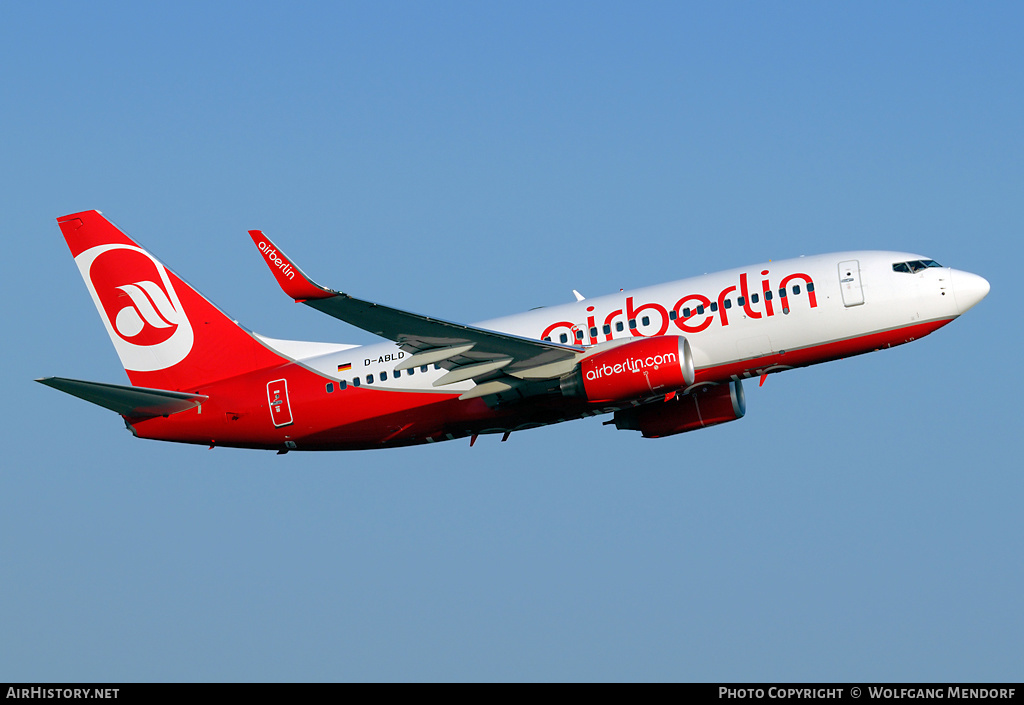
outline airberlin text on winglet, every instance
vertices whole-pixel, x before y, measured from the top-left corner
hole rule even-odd
[[[285,260],[278,256],[276,249],[264,241],[258,242],[258,247],[267,259],[270,264],[280,269],[282,274],[286,276],[290,279],[294,279],[294,268]]]
[[[300,269],[292,264],[287,255],[278,249],[271,240],[258,230],[250,230],[249,234],[255,244],[265,258],[275,278],[288,295],[297,301],[327,298],[336,294],[321,287],[310,281]]]

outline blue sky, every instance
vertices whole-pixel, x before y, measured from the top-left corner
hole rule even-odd
[[[5,6],[0,31],[1,204],[6,460],[0,468],[0,681],[582,679],[586,680],[873,681],[1019,680],[1024,656],[1024,587],[1018,357],[1022,342],[1015,294],[1024,225],[1024,7],[1017,3],[714,4],[646,3],[139,4],[54,3]],[[99,208],[231,315],[267,336],[360,343],[374,339],[284,298],[244,232],[261,227],[320,282],[367,298],[454,320],[473,321],[616,290],[777,258],[847,249],[909,249],[989,278],[991,295],[962,319],[914,345],[773,377],[761,390],[749,383],[747,418],[714,429],[651,442],[590,420],[478,441],[378,452],[288,455],[161,444],[133,439],[115,415],[31,382],[49,374],[119,383],[126,379],[54,222],[60,214]]]

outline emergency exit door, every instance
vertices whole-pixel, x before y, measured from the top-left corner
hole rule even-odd
[[[292,414],[288,398],[287,383],[286,379],[279,379],[268,383],[267,388],[268,400],[272,421],[275,427],[282,427],[293,423]]]
[[[858,260],[851,260],[839,263],[838,270],[843,301],[846,307],[850,307],[864,304],[864,297]]]

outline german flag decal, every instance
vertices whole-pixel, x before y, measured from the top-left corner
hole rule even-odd
[[[339,372],[343,372],[347,371],[351,369],[352,365],[351,363],[346,363],[338,365],[337,370]]]

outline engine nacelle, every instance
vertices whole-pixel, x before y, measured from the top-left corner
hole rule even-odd
[[[641,398],[681,389],[694,383],[694,366],[689,344],[685,338],[678,336],[658,336],[630,341],[583,358],[574,370],[560,381],[561,392],[566,396],[586,398],[590,402],[615,402]]]
[[[613,422],[617,429],[639,430],[645,438],[656,438],[677,434],[739,419],[745,415],[745,397],[741,382],[735,380],[727,385],[718,385],[683,395],[677,395],[673,400],[666,402],[657,402],[615,412]]]

